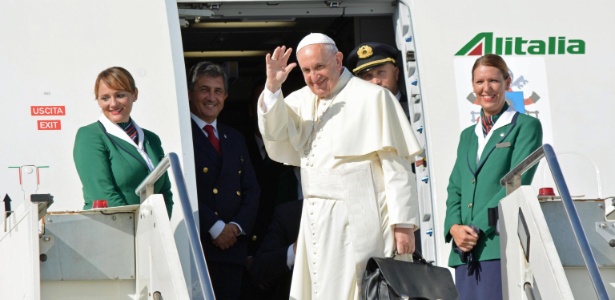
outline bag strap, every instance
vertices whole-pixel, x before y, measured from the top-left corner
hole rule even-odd
[[[433,261],[427,261],[418,250],[414,250],[416,251],[412,254],[414,262],[420,262],[426,264],[433,264]]]
[[[414,250],[416,251],[412,254],[412,258],[414,262],[419,262],[424,264],[428,264],[432,265],[434,261],[427,261],[418,250]],[[391,258],[395,258],[398,254],[397,250],[395,250]]]

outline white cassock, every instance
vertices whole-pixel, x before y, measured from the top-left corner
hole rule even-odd
[[[304,197],[304,203],[291,289],[291,299],[360,299],[359,284],[368,259],[373,256],[380,257],[391,256],[395,248],[393,233],[394,225],[418,228],[418,204],[410,199],[411,181],[411,163],[420,150],[403,110],[393,94],[385,89],[352,76],[346,68],[329,98],[319,99],[307,86],[283,98],[280,92],[274,94],[265,90],[259,99],[258,108],[259,127],[265,142],[267,151],[271,158],[280,162],[301,167],[301,178]]]

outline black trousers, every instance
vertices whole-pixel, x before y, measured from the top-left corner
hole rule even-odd
[[[236,264],[225,263],[209,262],[208,260],[207,265],[214,292],[217,300],[236,300],[240,299],[242,281],[244,266]]]

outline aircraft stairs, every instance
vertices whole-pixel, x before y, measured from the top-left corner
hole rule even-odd
[[[194,216],[187,195],[186,187],[177,155],[170,152],[136,190],[142,201],[141,205],[91,209],[83,211],[47,212],[53,201],[53,196],[46,194],[27,194],[32,201],[26,201],[14,210],[5,211],[0,238],[0,299],[153,299],[157,300],[214,299]],[[190,250],[188,262],[181,261],[175,239],[162,195],[152,194],[153,184],[170,167],[178,192],[185,226],[178,225],[178,229],[187,237]]]
[[[498,227],[500,234],[503,275],[503,287],[504,299],[604,299],[615,298],[615,229],[615,217],[612,198],[572,200],[555,153],[549,144],[545,144],[529,156],[501,180],[501,184],[507,188],[507,196],[499,203],[499,218]],[[522,174],[540,161],[544,157],[547,162],[560,196],[539,196],[531,186],[520,186]]]

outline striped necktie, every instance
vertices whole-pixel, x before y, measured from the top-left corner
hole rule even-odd
[[[136,128],[131,120],[124,126],[122,126],[123,124],[120,125],[124,130],[129,137],[134,141],[134,143],[138,145],[139,139],[138,134]]]
[[[488,117],[484,115],[484,110],[481,110],[481,115],[480,119],[484,136],[485,137],[486,137],[494,125],[498,120],[501,115],[506,111],[507,111],[509,107],[508,103],[505,102],[502,108],[499,113]]]
[[[486,137],[492,128],[494,124],[493,116],[488,117],[483,115],[481,118],[482,129],[483,131],[484,137]]]

